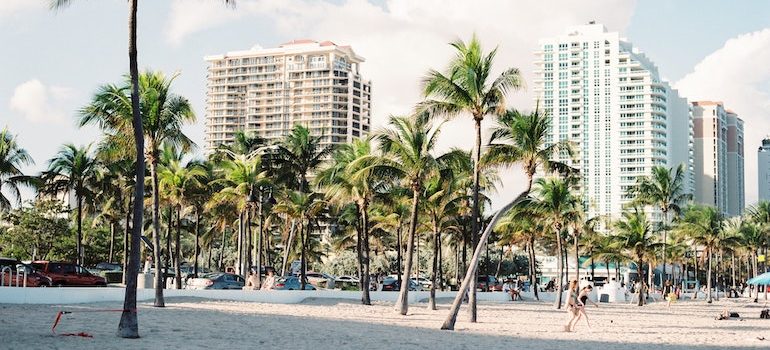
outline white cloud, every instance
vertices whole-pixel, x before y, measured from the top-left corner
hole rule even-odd
[[[9,104],[10,109],[30,121],[37,123],[49,122],[60,123],[64,121],[66,116],[62,103],[72,98],[73,94],[73,90],[68,88],[55,86],[47,86],[37,79],[33,79],[23,83],[15,88]]]
[[[351,45],[358,54],[366,58],[361,72],[373,82],[373,123],[376,127],[385,123],[388,115],[408,113],[420,97],[419,80],[429,68],[443,69],[453,54],[452,49],[447,43],[459,37],[467,41],[475,31],[486,46],[486,51],[499,46],[496,62],[498,71],[508,67],[519,67],[526,81],[531,81],[535,48],[539,38],[561,34],[567,26],[584,23],[593,20],[604,24],[611,30],[622,32],[630,21],[636,3],[622,0],[586,1],[540,1],[536,0],[503,2],[494,0],[457,1],[435,0],[387,0],[381,7],[364,0],[347,0],[340,4],[306,0],[238,0],[236,10],[226,9],[220,2],[204,1],[174,0],[167,33],[168,39],[173,43],[180,43],[184,38],[201,30],[225,24],[229,21],[248,18],[260,22],[269,21],[279,34],[287,37],[334,41],[339,44]],[[445,125],[441,145],[444,149],[455,145],[469,150],[474,142],[473,126],[468,118],[460,118]],[[509,171],[504,174],[504,185],[499,194],[500,198],[508,198],[515,191],[523,187],[523,177],[520,171]],[[530,108],[533,104],[531,90],[525,90],[511,94],[511,104],[521,108]]]
[[[39,0],[2,0],[0,3],[0,18],[8,16],[12,16],[25,11],[31,10],[42,9],[46,7],[45,1]]]
[[[695,66],[694,70],[676,83],[676,87],[691,100],[714,100],[723,101],[726,107],[735,111],[745,121],[745,143],[744,147],[745,165],[746,203],[751,204],[757,201],[757,162],[756,149],[761,143],[761,139],[770,132],[770,68],[767,64],[770,60],[770,27],[763,30],[741,35],[726,41],[723,47],[710,54]]]

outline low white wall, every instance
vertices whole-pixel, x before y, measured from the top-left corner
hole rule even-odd
[[[0,303],[15,304],[69,304],[103,302],[121,302],[124,297],[124,288],[81,288],[75,287],[53,288],[28,288],[0,287]],[[318,298],[360,300],[362,292],[356,291],[318,290],[314,291],[262,291],[240,290],[210,290],[164,289],[164,297],[193,297],[220,300],[245,301],[253,302],[287,304],[299,303],[308,298]],[[478,293],[478,301],[501,302],[509,301],[510,297],[506,294],[501,292]],[[398,297],[399,292],[370,292],[371,301],[395,302]],[[429,297],[428,291],[409,292],[408,298],[411,303],[427,301]],[[152,300],[154,296],[154,289],[137,289],[137,299],[141,301]],[[452,298],[456,297],[456,292],[436,292],[437,298]],[[525,299],[532,300],[525,293]]]

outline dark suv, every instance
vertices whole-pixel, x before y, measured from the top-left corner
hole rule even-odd
[[[106,286],[107,283],[104,277],[94,275],[78,264],[62,262],[35,261],[30,264],[42,273],[50,278],[54,286]]]
[[[0,284],[4,286],[24,286],[24,270],[26,270],[26,287],[48,287],[52,286],[52,280],[30,266],[22,263],[16,259],[0,257]]]

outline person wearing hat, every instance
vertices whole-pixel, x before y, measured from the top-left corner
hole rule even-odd
[[[516,288],[513,282],[513,278],[508,278],[503,285],[503,292],[504,292],[510,295],[512,301],[516,301],[520,297],[519,292]]]

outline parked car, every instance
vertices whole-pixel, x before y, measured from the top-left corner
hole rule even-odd
[[[324,273],[314,272],[309,270],[306,274],[307,281],[311,284],[318,288],[334,288],[335,278],[331,276]]]
[[[381,291],[400,291],[400,286],[397,279],[391,276],[387,276],[382,283]],[[409,291],[422,291],[423,289],[421,285],[410,279],[409,287]]]
[[[2,271],[0,283],[4,286],[9,286],[14,285],[24,286],[24,282],[23,278],[25,270],[27,275],[26,280],[26,287],[49,287],[53,285],[51,279],[29,265],[22,263],[16,259],[0,257],[0,271]]]
[[[423,277],[412,277],[411,279],[415,282],[419,284],[424,290],[428,290],[431,288],[432,282],[432,281],[427,278]]]
[[[53,286],[106,286],[107,282],[104,277],[94,275],[80,265],[74,263],[42,261],[34,261],[30,264],[44,275],[50,278]]]
[[[335,282],[352,283],[356,283],[354,284],[360,283],[359,279],[357,277],[346,275],[342,275],[344,276],[339,276],[335,278]]]
[[[491,291],[492,288],[498,281],[495,277],[490,275],[485,275],[487,276],[478,276],[476,288],[477,288],[477,291],[488,292],[486,291]],[[489,290],[488,288],[489,285]]]
[[[194,289],[198,290],[207,289],[242,289],[245,284],[245,280],[242,276],[230,273],[207,273],[209,274],[204,274],[197,278],[190,278],[187,282],[186,289]]]
[[[277,279],[273,289],[278,290],[301,290],[301,284],[299,278],[294,276],[288,276],[286,277],[281,277]],[[309,283],[305,284],[305,290],[316,290],[316,287]]]
[[[115,271],[117,272],[122,271],[122,266],[121,264],[105,262],[101,262],[97,264],[96,264],[94,268],[95,270],[106,271]]]

